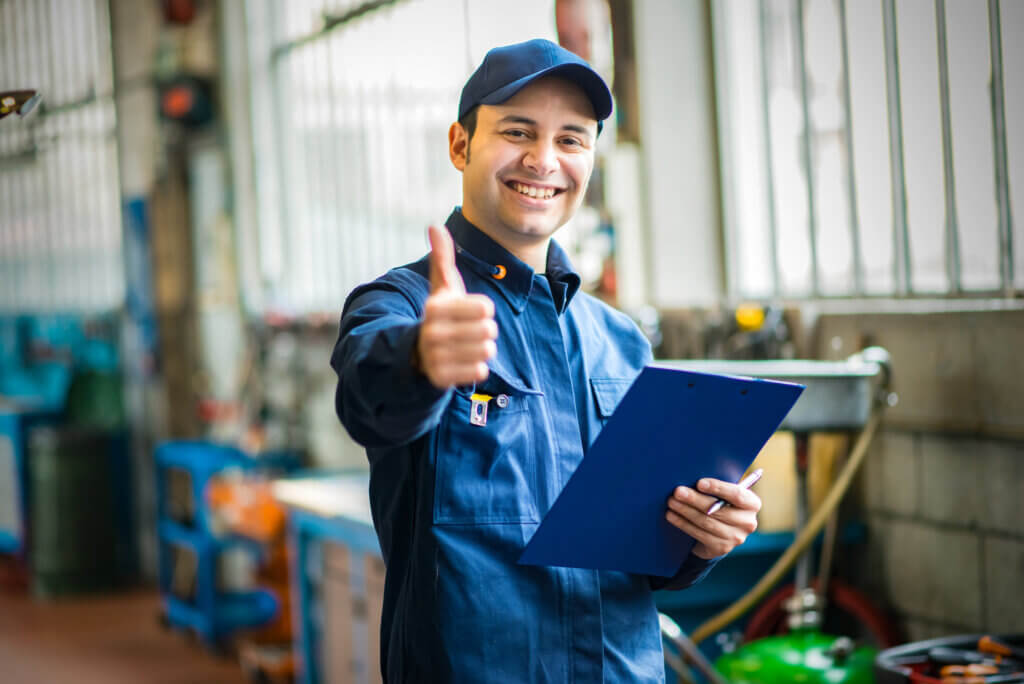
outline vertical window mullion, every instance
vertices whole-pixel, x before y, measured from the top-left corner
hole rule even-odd
[[[910,293],[910,263],[903,140],[898,48],[895,0],[882,0],[885,39],[887,100],[889,128],[893,211],[894,245],[894,278],[898,294],[905,295]]]
[[[26,288],[26,282],[29,282],[39,266],[30,246],[30,228],[27,218],[29,212],[28,205],[25,200],[28,195],[28,182],[23,171],[13,173],[11,183],[14,189],[11,205],[11,212],[18,226],[14,231],[12,252],[16,269],[20,266],[26,276],[16,280],[16,294],[13,301],[16,307],[39,307],[39,300],[32,300],[31,288]],[[8,34],[11,51],[9,63],[12,67],[10,74],[19,79],[26,72],[27,46],[22,39],[23,28],[20,20],[22,8],[17,3],[11,2],[11,21],[9,25],[16,28]],[[33,149],[35,145],[32,135],[27,127],[19,126],[19,132],[11,136],[16,152]]]
[[[274,239],[279,249],[277,278],[272,279],[271,301],[276,291],[278,296],[283,295],[290,304],[294,302],[293,274],[291,270],[292,256],[292,240],[285,239],[285,232],[296,230],[292,199],[288,182],[293,161],[290,157],[294,147],[286,143],[285,136],[292,138],[295,129],[285,121],[285,104],[295,101],[291,92],[291,79],[282,73],[287,68],[292,55],[292,51],[281,51],[276,48],[283,29],[282,5],[268,0],[270,19],[269,25],[271,100],[273,110],[272,117],[274,134],[275,157],[279,216],[277,224],[273,227]]]
[[[947,276],[951,293],[957,293],[961,291],[958,224],[953,157],[952,129],[950,104],[949,69],[945,0],[935,0],[941,116],[942,130],[945,203],[945,231]]]
[[[1000,252],[999,256],[1001,285],[1004,293],[1012,294],[1014,286],[1013,237],[1012,217],[1009,196],[1009,184],[1007,162],[1007,147],[1004,96],[1004,81],[999,0],[988,0],[992,79],[990,88],[992,105],[996,192],[998,208]]]
[[[291,190],[295,195],[295,204],[300,208],[295,215],[301,218],[288,229],[298,228],[302,237],[297,240],[285,240],[292,243],[292,259],[289,264],[289,278],[295,290],[295,297],[292,304],[302,311],[309,311],[311,302],[315,296],[315,288],[313,282],[315,275],[313,255],[316,249],[317,236],[311,185],[317,173],[314,151],[310,144],[310,135],[315,135],[316,99],[315,41],[305,41],[289,51],[287,58],[289,79],[298,90],[298,97],[290,101],[313,103],[313,108],[292,109],[290,113],[295,143],[291,148],[290,153],[298,156],[295,167],[301,174],[302,181],[290,183]]]
[[[343,146],[344,121],[341,112],[342,95],[338,86],[339,75],[335,72],[336,66],[335,62],[338,44],[338,33],[325,36],[325,53],[329,107],[329,141],[330,153],[329,176],[334,191],[331,203],[334,219],[334,229],[329,233],[330,249],[330,261],[336,265],[329,269],[330,283],[330,295],[337,301],[342,301],[347,291],[345,284],[346,276],[351,271],[349,250],[345,248],[347,225],[345,213],[342,204],[346,179],[341,164],[345,150]]]
[[[770,233],[770,254],[772,273],[772,289],[774,297],[779,297],[781,290],[781,278],[779,269],[777,217],[775,202],[775,187],[773,179],[773,151],[770,112],[770,83],[768,63],[770,52],[768,48],[770,35],[767,25],[767,0],[760,0],[758,22],[761,59],[763,122],[765,149],[765,179],[769,229]]]
[[[840,27],[841,74],[844,112],[844,142],[846,149],[846,173],[849,217],[853,259],[854,293],[858,296],[863,295],[863,269],[860,240],[860,223],[857,202],[856,178],[854,161],[853,128],[849,63],[848,29],[846,15],[846,0],[839,0],[838,10]]]
[[[14,310],[18,283],[17,265],[18,261],[15,251],[18,227],[18,221],[7,220],[0,221],[0,289],[0,310]],[[4,207],[5,218],[17,216],[13,213],[14,190],[13,186],[12,173],[4,173],[0,178],[0,206]],[[17,147],[17,138],[12,127],[0,128],[0,161],[5,161],[9,155],[13,155]],[[13,62],[8,51],[13,50],[13,41],[0,41],[0,78],[5,82],[12,80],[13,70],[9,65]],[[0,26],[14,24],[8,17],[13,17],[14,7],[12,3],[0,4]]]
[[[314,239],[310,245],[312,266],[314,270],[312,282],[313,309],[326,312],[332,300],[337,302],[337,294],[331,289],[328,276],[332,263],[336,263],[336,253],[332,248],[332,232],[327,226],[337,227],[337,214],[329,193],[324,189],[332,175],[326,141],[331,137],[332,117],[329,54],[326,34],[310,46],[312,53],[310,57],[316,93],[311,99],[316,105],[316,117],[312,141],[316,149],[316,174],[315,185],[310,178],[309,187],[317,194],[309,199],[311,204],[316,203],[319,208],[314,229]],[[326,17],[327,9],[322,8],[322,12]]]
[[[817,227],[816,204],[814,176],[815,172],[813,149],[813,124],[810,114],[804,26],[805,26],[805,0],[797,0],[796,6],[794,31],[797,44],[797,73],[800,90],[800,102],[804,128],[801,143],[801,149],[806,181],[808,213],[807,223],[810,253],[811,281],[811,291],[813,296],[819,296],[820,292],[817,247]]]
[[[34,165],[38,186],[30,204],[37,217],[36,221],[37,229],[43,231],[44,237],[40,242],[41,249],[45,250],[45,256],[40,266],[46,273],[46,281],[49,285],[45,299],[45,306],[51,310],[56,309],[61,295],[60,286],[61,280],[55,241],[55,231],[54,218],[47,205],[47,189],[54,187],[53,178],[53,164],[49,158],[42,156],[37,158]],[[38,63],[36,67],[36,82],[25,85],[44,91],[52,80],[52,68],[53,50],[48,41],[39,40],[36,45],[41,43],[44,47],[38,53]],[[28,34],[40,37],[53,25],[48,13],[49,3],[33,3],[32,26]]]
[[[373,144],[371,130],[375,117],[376,90],[375,83],[365,76],[360,76],[355,82],[357,94],[355,101],[355,112],[357,124],[355,129],[359,179],[358,190],[362,246],[365,258],[362,264],[358,280],[363,281],[369,280],[381,261],[381,228],[377,221],[374,193],[378,186],[372,174],[376,171],[373,158]]]

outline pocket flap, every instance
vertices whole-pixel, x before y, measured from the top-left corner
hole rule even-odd
[[[476,384],[475,389],[476,393],[488,394],[494,396],[501,394],[516,395],[528,395],[543,396],[544,392],[528,388],[512,374],[507,372],[504,368],[495,365],[492,361],[489,365],[489,376],[484,380]],[[467,387],[463,389],[471,389]]]
[[[607,418],[612,415],[623,397],[633,383],[633,379],[617,378],[593,378],[590,380],[599,413],[602,418]]]

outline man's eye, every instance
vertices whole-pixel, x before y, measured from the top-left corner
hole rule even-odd
[[[580,146],[583,144],[579,140],[572,138],[567,138],[562,140],[562,144],[568,146]]]
[[[521,130],[515,129],[509,130],[504,133],[506,136],[515,137],[526,137],[526,132]]]

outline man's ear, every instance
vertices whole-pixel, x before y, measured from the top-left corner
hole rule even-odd
[[[469,138],[465,129],[459,122],[453,122],[450,127],[448,133],[449,147],[449,153],[452,164],[460,172],[464,170],[468,157]]]

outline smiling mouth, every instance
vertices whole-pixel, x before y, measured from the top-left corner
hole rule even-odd
[[[509,181],[504,184],[512,190],[524,196],[536,199],[547,200],[565,191],[563,190],[550,187],[543,187],[530,185],[514,181]]]

